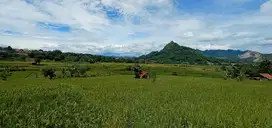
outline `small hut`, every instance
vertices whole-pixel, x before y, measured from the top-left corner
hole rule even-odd
[[[139,78],[148,79],[149,77],[149,76],[148,72],[145,72],[143,71],[139,68],[134,68],[135,78]]]
[[[272,81],[272,75],[271,75],[267,73],[260,73],[260,80],[268,81]]]
[[[141,78],[148,79],[149,77],[148,72],[141,72],[139,75]]]

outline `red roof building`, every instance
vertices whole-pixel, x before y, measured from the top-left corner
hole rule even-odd
[[[261,73],[260,75],[265,78],[269,80],[272,80],[272,75],[271,75],[267,73]]]

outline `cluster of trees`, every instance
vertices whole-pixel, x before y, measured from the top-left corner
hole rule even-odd
[[[0,47],[0,60],[25,60],[25,56],[23,56],[17,53],[16,50],[9,46],[7,47]]]
[[[244,79],[245,78],[250,78],[257,77],[261,74],[259,73],[267,73],[272,74],[272,62],[268,60],[265,60],[259,63],[243,64],[235,64],[228,66],[222,66],[221,69],[225,74],[225,78],[228,79],[235,79],[239,80],[239,81]]]
[[[49,51],[35,50],[33,51],[32,51],[28,54],[30,58],[37,58],[43,60],[60,61],[80,62],[87,62],[91,63],[100,62],[116,62],[131,63],[135,63],[137,60],[134,58],[122,58],[112,57],[97,55],[86,54],[78,53],[63,53],[63,52],[59,50]]]
[[[87,62],[91,63],[100,62],[111,62],[130,63],[137,63],[141,61],[136,58],[113,57],[108,56],[96,55],[89,54],[75,53],[68,53],[70,52],[65,53],[59,50],[49,51],[38,50],[34,50],[28,51],[20,49],[21,50],[16,50],[9,46],[7,47],[0,47],[0,60],[24,60],[27,58],[35,58],[35,64],[37,61],[37,64],[42,61],[40,60],[60,61],[80,62]]]
[[[88,76],[87,72],[90,71],[90,67],[82,65],[74,64],[70,67],[65,67],[61,69],[61,73],[59,77],[60,78],[64,78],[81,77],[88,77]],[[47,68],[42,69],[42,74],[47,78],[52,79],[56,77],[57,77],[56,72],[56,70],[55,69],[50,67],[45,67]]]
[[[89,67],[86,65],[73,64],[73,65],[69,67],[65,67],[61,69],[61,74],[57,75],[56,73],[56,69],[53,67],[46,67],[41,70],[43,72],[41,72],[46,78],[53,79],[58,76],[60,78],[64,78],[81,77],[86,77],[90,76],[86,73],[89,71],[90,71],[90,67]],[[3,68],[0,72],[0,79],[5,81],[6,80],[11,76],[13,71],[21,71],[20,69],[15,67],[16,68],[9,66],[4,66],[6,67],[1,67]],[[31,72],[26,78],[33,74],[37,76],[36,77],[37,79],[38,75],[39,74]]]

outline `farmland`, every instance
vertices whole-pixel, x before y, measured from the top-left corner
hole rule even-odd
[[[0,81],[0,127],[88,127],[192,127],[244,127],[248,128],[265,127],[272,127],[272,83],[264,81],[249,81],[249,80],[238,82],[235,80],[223,80],[223,74],[217,71],[216,66],[186,65],[175,65],[149,64],[141,65],[145,71],[156,72],[157,76],[156,81],[140,79],[137,80],[133,78],[133,72],[127,70],[127,67],[134,64],[111,63],[81,64],[90,66],[90,70],[88,73],[93,77],[79,78],[56,78],[52,80],[43,77],[40,72],[43,66],[33,66],[27,62],[23,62],[1,61],[0,65],[4,67],[6,65],[15,67],[25,70],[12,72],[14,74],[5,81]],[[60,76],[60,68],[72,65],[68,63],[42,62],[46,66],[57,68],[57,76]],[[28,75],[31,73],[38,73],[38,78],[34,75]],[[179,76],[173,76],[172,72],[176,72]]]

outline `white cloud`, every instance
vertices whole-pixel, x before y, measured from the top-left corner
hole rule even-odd
[[[207,15],[203,13],[198,14],[182,12],[174,8],[172,0],[79,0],[56,0],[52,1],[38,0],[33,0],[33,4],[29,4],[21,0],[1,0],[0,5],[0,44],[9,45],[22,48],[31,48],[60,49],[64,51],[80,52],[98,54],[106,52],[114,52],[127,54],[129,53],[137,55],[160,49],[167,43],[173,39],[183,45],[201,49],[216,49],[243,48],[244,45],[252,44],[255,41],[259,41],[254,44],[259,44],[266,41],[264,39],[270,36],[272,25],[272,17],[269,15],[271,11],[271,2],[267,2],[260,6],[260,11],[250,14],[224,15],[224,16],[212,14]],[[45,29],[37,26],[37,22],[45,22],[69,25],[71,28],[71,32],[60,32]],[[115,21],[109,19],[101,5],[117,10],[121,13],[121,17]],[[7,30],[23,33],[22,35],[16,35],[4,32]],[[140,17],[140,24],[133,24],[133,18]],[[142,33],[147,35],[143,37],[137,37],[137,33]],[[245,0],[231,0],[235,2],[241,3]],[[147,10],[149,6],[153,11]],[[134,39],[130,38],[133,33]]]
[[[270,1],[267,2],[262,5],[261,4],[260,10],[262,13],[272,15],[271,11],[272,13],[272,2]]]
[[[219,49],[225,50],[230,49],[231,49],[231,46],[228,44],[205,44],[207,45],[203,44],[205,45],[201,44],[197,44],[195,45],[190,45],[188,46],[193,47],[197,49],[204,50]]]

